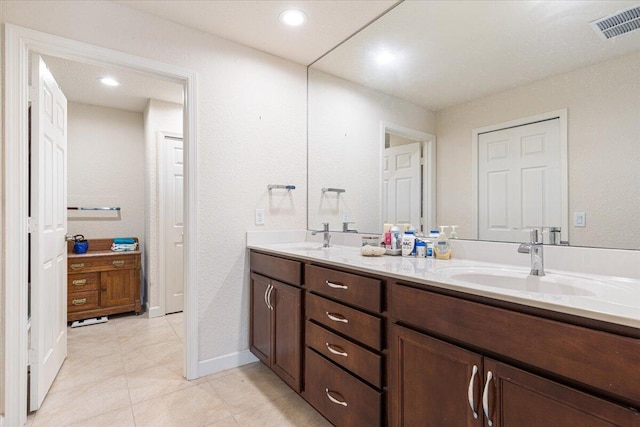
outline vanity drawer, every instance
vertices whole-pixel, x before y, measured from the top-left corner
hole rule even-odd
[[[640,404],[640,353],[640,340],[609,333],[475,302],[469,301],[403,285],[392,285],[389,306],[390,315],[401,323],[412,325],[422,330],[435,332],[440,336],[449,337],[457,341],[525,364],[601,391],[636,406]]]
[[[274,279],[287,283],[299,286],[302,284],[302,264],[299,262],[268,255],[252,251],[250,255],[250,269],[255,272]]]
[[[326,329],[307,320],[306,325],[306,344],[327,358],[344,367],[376,387],[382,388],[381,373],[381,364],[382,360],[381,356],[331,332]]]
[[[67,309],[68,313],[72,313],[89,310],[96,309],[98,308],[98,291],[86,291],[84,292],[79,292],[71,294],[68,294],[67,303]]]
[[[373,348],[380,350],[382,347],[382,319],[351,308],[313,294],[307,294],[306,299],[306,317],[354,339]]]
[[[105,271],[124,269],[131,269],[139,267],[138,262],[139,254],[133,254],[129,255],[110,255],[102,256],[80,257],[68,257],[68,273],[79,273]]]
[[[381,426],[381,393],[370,387],[308,348],[306,348],[305,377],[306,381],[305,396],[310,403],[333,424],[340,427],[361,426]]]
[[[99,273],[84,273],[80,274],[68,274],[68,294],[75,294],[75,293],[98,289],[99,277]]]
[[[347,273],[317,266],[307,265],[305,268],[305,286],[310,290],[319,294],[375,312],[381,312],[381,298],[382,288],[380,280],[369,278],[355,274]]]

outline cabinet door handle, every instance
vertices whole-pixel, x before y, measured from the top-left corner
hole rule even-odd
[[[475,378],[478,372],[478,367],[475,365],[473,365],[472,373],[470,379],[468,387],[468,399],[469,405],[472,410],[474,419],[478,419],[478,414],[475,409]]]
[[[331,320],[336,322],[347,323],[348,323],[348,319],[344,318],[343,316],[328,312],[326,312],[327,317]]]
[[[271,309],[269,310],[274,310],[274,308],[272,304],[271,303],[271,295],[274,288],[272,285],[270,285],[267,297],[268,307]]]
[[[489,395],[488,397],[489,391],[489,386],[491,381],[493,377],[492,371],[488,371],[487,375],[487,379],[485,385],[483,393],[483,408],[485,416],[488,426],[492,427],[493,423],[494,422],[490,419],[489,412],[489,401],[488,403]]]
[[[76,264],[72,264],[71,263],[70,268],[74,270],[84,268],[84,263],[78,263]]]
[[[101,289],[104,293],[105,292],[107,291],[107,287],[106,286],[102,286]]]
[[[329,351],[330,352],[336,355],[345,356],[343,357],[348,357],[348,353],[346,352],[340,347],[332,345],[333,344],[325,343],[326,347]],[[337,348],[341,350],[337,350],[334,348]]]
[[[78,286],[86,285],[87,283],[87,279],[80,279],[76,280],[73,280],[72,283],[73,285]]]
[[[329,400],[333,403],[346,407],[348,406],[347,402],[343,400],[339,400],[331,396],[330,391],[328,388],[325,388],[325,392]]]
[[[122,266],[126,263],[125,262],[124,260],[114,260],[113,262],[112,260],[112,265],[115,266]]]
[[[328,286],[331,288],[338,289],[342,289],[347,290],[349,286],[336,283],[331,282],[327,280],[325,282],[327,286]]]
[[[72,305],[77,305],[75,306],[82,305],[86,304],[87,300],[86,298],[81,298],[83,299],[73,299],[72,301]]]
[[[270,289],[271,285],[269,284],[265,289],[264,296],[263,298],[266,306],[270,309],[271,308],[267,300],[267,295]]]

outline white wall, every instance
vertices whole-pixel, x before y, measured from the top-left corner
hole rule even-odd
[[[198,221],[195,225],[199,248],[196,255],[199,332],[198,352],[201,361],[229,356],[248,349],[248,264],[244,233],[251,229],[306,229],[306,70],[304,66],[139,12],[111,2],[68,2],[62,1],[26,2],[2,2],[2,21],[195,70],[198,74],[197,87],[197,209]],[[297,189],[285,200],[268,198],[267,183],[296,183]],[[258,207],[268,208],[264,227],[254,227],[254,210]],[[218,365],[201,364],[201,372]]]
[[[573,212],[587,212],[587,228],[569,227],[569,240],[572,245],[636,249],[640,248],[640,223],[636,220],[640,212],[637,201],[640,195],[640,99],[638,95],[640,80],[640,54],[636,53],[599,64],[560,75],[437,112],[437,222],[447,224],[459,224],[459,237],[468,238],[471,234],[472,190],[471,159],[471,129],[564,108],[568,108],[569,208],[571,225]]]
[[[381,207],[381,181],[382,167],[381,158],[384,145],[381,123],[386,122],[424,132],[435,134],[435,114],[419,106],[315,70],[309,70],[309,155],[309,228],[321,230],[323,222],[329,222],[332,230],[341,230],[344,209],[349,209],[350,221],[356,222],[350,227],[365,232],[382,232]],[[337,197],[335,193],[327,193],[323,196],[320,190],[324,187],[344,188],[346,192]]]
[[[68,106],[68,206],[85,206],[90,207],[117,206],[121,207],[121,212],[101,211],[68,211],[68,233],[73,234],[83,234],[87,239],[121,237],[138,237],[143,245],[145,211],[144,206],[144,149],[143,114],[139,113],[70,102]]]
[[[145,208],[148,213],[145,223],[145,271],[145,277],[147,286],[146,303],[151,310],[149,315],[156,315],[160,304],[159,285],[159,201],[159,156],[157,136],[159,132],[169,132],[174,134],[183,135],[183,105],[171,103],[150,99],[144,113],[145,152],[146,174],[145,186],[146,190]]]

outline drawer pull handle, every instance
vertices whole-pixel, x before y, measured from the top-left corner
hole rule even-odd
[[[330,352],[336,355],[345,356],[343,357],[348,357],[348,353],[346,352],[341,348],[337,346],[331,345],[333,344],[325,343],[326,346],[329,351]],[[341,350],[337,350],[334,348],[337,348]]]
[[[345,318],[339,315],[333,314],[335,313],[326,312],[327,317],[331,320],[336,322],[347,323],[348,323],[348,319]]]
[[[325,280],[326,285],[330,287],[331,288],[338,289],[342,289],[347,290],[348,288],[348,286],[331,282],[327,280],[326,282]]]
[[[475,409],[475,378],[478,372],[478,368],[475,364],[473,367],[471,376],[468,387],[468,399],[469,405],[472,410],[474,419],[478,419],[478,414]]]
[[[80,279],[76,280],[73,280],[72,283],[73,285],[78,286],[86,285],[87,283],[87,279]]]
[[[84,263],[78,263],[76,264],[72,264],[71,263],[70,268],[74,270],[84,268]]]
[[[346,407],[348,406],[347,402],[342,400],[339,400],[331,396],[330,392],[328,388],[325,388],[325,392],[329,400],[333,403]]]
[[[269,285],[268,294],[267,293],[267,298],[268,308],[269,306],[270,310],[274,310],[274,308],[271,302],[271,296],[274,289],[275,288],[271,285]]]
[[[489,404],[488,400],[489,386],[491,381],[493,377],[492,371],[488,371],[487,376],[487,378],[483,393],[483,408],[485,416],[487,420],[487,425],[491,427],[493,423],[489,416]]]
[[[86,298],[81,298],[83,299],[73,299],[71,304],[77,306],[86,304],[87,300]]]
[[[126,263],[125,262],[124,260],[114,260],[116,261],[112,261],[112,265],[115,266],[122,266]]]

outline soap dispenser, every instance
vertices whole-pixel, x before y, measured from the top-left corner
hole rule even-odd
[[[451,250],[446,236],[445,229],[449,227],[446,226],[440,226],[440,231],[439,236],[434,248],[435,254],[436,259],[448,260],[451,256]]]

